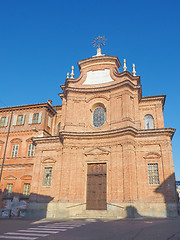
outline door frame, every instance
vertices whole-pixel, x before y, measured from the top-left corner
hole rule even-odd
[[[108,161],[106,160],[102,160],[104,161],[86,161],[86,165],[85,172],[86,176],[85,187],[85,201],[86,205],[85,209],[87,210],[87,190],[88,178],[88,165],[91,164],[106,164],[106,205],[108,208],[107,204],[108,206],[108,170],[109,166],[108,165]],[[99,211],[97,210],[88,210],[89,211]],[[105,211],[108,209],[106,208],[107,209],[103,211]],[[101,211],[103,210],[98,210]]]

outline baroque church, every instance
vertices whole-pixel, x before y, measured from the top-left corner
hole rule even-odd
[[[79,78],[74,78],[74,66],[70,75],[68,74],[59,96],[62,100],[62,105],[52,105],[51,99],[44,103],[0,108],[0,155],[1,171],[0,216],[21,216],[59,218],[105,217],[120,218],[145,216],[150,217],[172,217],[177,216],[177,202],[171,142],[175,129],[164,127],[163,109],[166,95],[160,95],[143,97],[140,76],[136,76],[135,65],[131,74],[127,69],[125,59],[122,69],[118,57],[103,55],[99,46],[95,56],[78,62],[80,73]]]

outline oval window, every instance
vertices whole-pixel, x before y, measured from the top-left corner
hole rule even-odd
[[[93,124],[95,127],[99,127],[103,125],[105,122],[105,109],[101,107],[97,107],[97,109],[96,107],[93,113]]]

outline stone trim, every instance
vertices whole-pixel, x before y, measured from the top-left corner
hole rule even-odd
[[[156,95],[154,96],[150,96],[142,97],[140,101],[140,102],[151,101],[155,101],[160,100],[162,103],[163,109],[164,107],[166,96],[167,95]]]
[[[93,147],[95,148],[91,148],[90,150],[84,152],[85,157],[86,156],[91,155],[98,155],[96,154],[101,155],[107,155],[111,152],[110,151],[101,147]]]
[[[30,165],[34,165],[34,163],[25,163],[23,164],[4,164],[4,166],[19,166]],[[2,166],[1,163],[0,166]]]
[[[127,79],[128,80],[125,80],[121,82],[116,82],[113,84],[106,86],[90,87],[92,88],[88,87],[84,88],[66,87],[66,89],[64,89],[63,88],[64,92],[70,91],[77,92],[87,92],[89,93],[94,92],[92,93],[97,92],[102,92],[110,90],[126,85],[130,87],[132,88],[130,89],[139,89],[142,87],[139,85],[134,85],[131,81]]]
[[[170,128],[155,129],[145,130],[139,130],[132,127],[126,127],[124,128],[116,129],[104,131],[98,132],[70,132],[64,131],[60,132],[60,133],[61,138],[71,137],[83,137],[90,138],[106,136],[108,135],[108,137],[111,135],[119,135],[119,134],[123,135],[128,134],[138,137],[145,137],[158,135],[159,136],[160,134],[169,136],[172,138],[174,134],[175,130],[176,129]]]

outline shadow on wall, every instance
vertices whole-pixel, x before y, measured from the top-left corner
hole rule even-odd
[[[32,193],[28,196],[18,193],[14,192],[8,195],[8,192],[5,188],[4,192],[0,193],[0,217],[29,217],[42,218],[46,218],[48,211],[48,205],[53,199],[52,197],[45,195],[40,195]],[[177,217],[177,196],[175,182],[175,175],[173,174],[167,178],[164,182],[157,187],[154,191],[157,195],[161,194],[163,196],[166,207],[165,211],[162,209],[161,217]],[[155,212],[152,214],[147,214],[141,215],[133,204],[126,207],[126,218],[134,218],[149,217],[153,217],[157,216],[156,211],[159,212],[158,206],[156,206],[156,199],[154,199],[155,206],[153,210],[149,209]],[[153,197],[152,202],[153,204]]]
[[[177,206],[178,200],[178,195],[176,190],[175,181],[175,174],[170,175],[165,181],[156,188],[154,192],[158,194],[162,194],[164,198],[164,202],[166,206],[166,209],[163,215],[162,214],[162,218],[164,214],[164,217],[177,217],[178,213],[178,204]],[[151,216],[144,216],[139,214],[137,210],[134,206],[130,205],[131,206],[127,206],[125,210],[126,210],[126,218],[134,218],[149,217],[153,217]],[[159,209],[158,210],[159,212]]]
[[[53,200],[53,198],[49,196],[44,195],[40,195],[31,193],[29,197],[20,193],[12,192],[10,195],[6,189],[4,191],[0,193],[0,217],[32,217],[37,218],[42,217],[40,218],[45,218],[47,214],[47,206],[49,202]],[[36,208],[34,208],[34,205],[36,205]]]
[[[127,214],[126,218],[139,218],[144,217],[138,213],[137,209],[133,206],[127,206],[126,209],[126,214]]]
[[[173,217],[175,214],[175,210],[177,213],[178,196],[177,189],[176,191],[175,179],[175,175],[174,173],[168,177],[165,181],[156,188],[155,192],[159,194],[162,194],[164,198],[164,201],[166,205],[166,209],[167,217]]]

